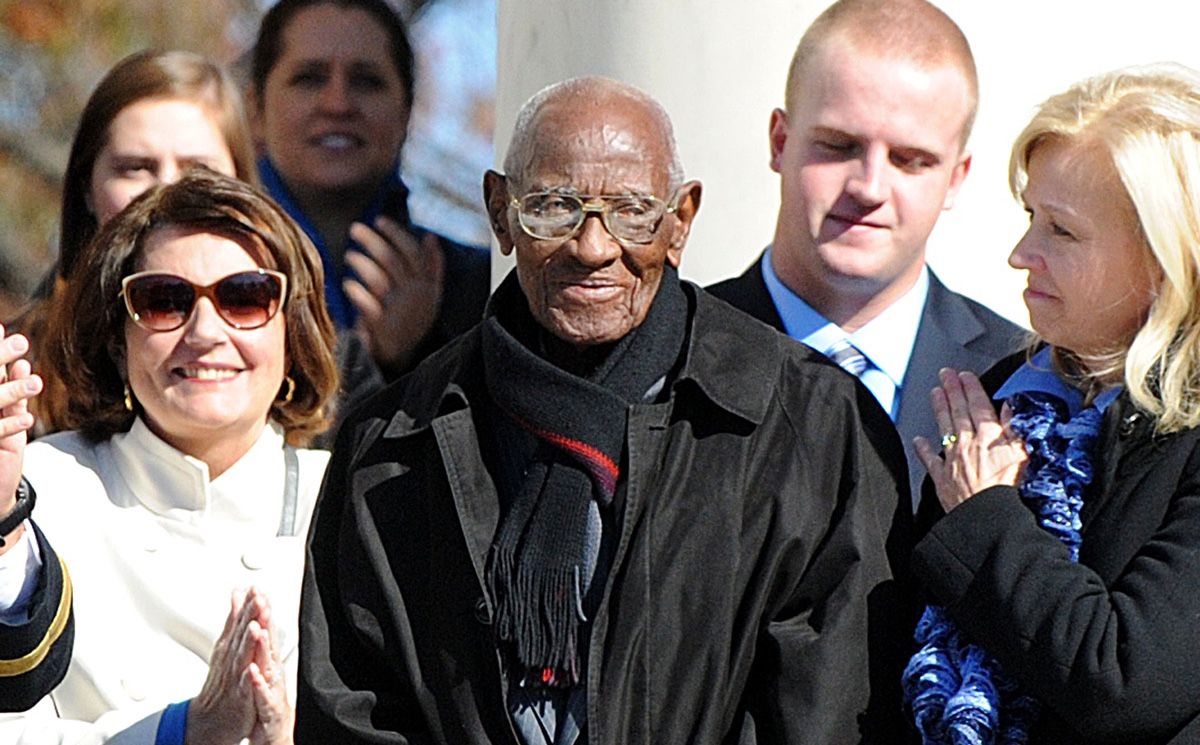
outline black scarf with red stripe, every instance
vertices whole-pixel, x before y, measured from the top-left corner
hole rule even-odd
[[[533,318],[513,272],[494,292],[483,326],[482,345],[486,386],[496,406],[537,439],[539,446],[495,536],[487,567],[487,579],[495,604],[496,634],[531,682],[565,687],[580,683],[579,647],[584,593],[590,577],[586,576],[588,515],[591,499],[606,508],[611,502],[619,479],[629,406],[643,400],[679,359],[686,335],[687,301],[674,270],[668,266],[645,321],[619,341],[581,378],[548,361],[545,349],[555,343]]]

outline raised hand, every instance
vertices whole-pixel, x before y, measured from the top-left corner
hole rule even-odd
[[[358,222],[351,226],[350,235],[364,250],[347,252],[345,261],[359,278],[344,281],[343,289],[359,313],[358,330],[378,364],[385,369],[402,369],[408,364],[414,351],[432,327],[439,311],[444,289],[444,258],[436,235],[428,234],[419,242],[391,219],[378,217],[374,229]]]
[[[16,490],[21,477],[24,449],[27,442],[27,432],[33,426],[34,418],[28,409],[29,401],[42,391],[43,383],[40,377],[32,373],[30,363],[23,356],[29,349],[28,339],[20,334],[5,336],[5,330],[0,326],[0,516],[6,515],[14,508],[16,500]],[[4,548],[0,548],[0,553],[14,545],[16,540],[7,540]],[[23,526],[12,533],[11,538],[19,538]]]
[[[1006,405],[998,418],[990,400],[976,376],[969,372],[959,372],[946,368],[939,372],[941,385],[931,390],[931,401],[938,426],[943,435],[943,452],[940,456],[930,442],[921,436],[913,439],[918,456],[929,472],[944,510],[949,511],[985,488],[996,485],[1015,485],[1027,458],[1023,442],[1010,429],[1011,412]]]

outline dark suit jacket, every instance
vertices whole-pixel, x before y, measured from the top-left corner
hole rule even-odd
[[[30,708],[51,691],[65,676],[71,657],[74,633],[74,622],[71,600],[72,593],[70,580],[65,568],[40,530],[33,524],[33,537],[38,543],[43,563],[38,580],[38,588],[32,598],[28,622],[12,626],[0,625],[0,712],[15,712]]]
[[[911,491],[915,511],[926,471],[916,456],[911,440],[919,434],[936,443],[940,437],[929,400],[929,391],[938,383],[937,374],[942,366],[982,373],[998,361],[1020,348],[1026,339],[1026,332],[980,304],[946,288],[931,271],[929,291],[907,371],[900,392],[900,402],[896,423],[908,461]],[[760,256],[743,275],[707,287],[709,292],[782,332],[785,326],[763,280]]]

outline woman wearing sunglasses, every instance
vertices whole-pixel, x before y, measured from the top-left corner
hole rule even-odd
[[[337,381],[331,320],[321,300],[322,272],[315,249],[278,207],[245,183],[202,169],[149,191],[105,225],[81,257],[47,323],[47,363],[62,374],[66,395],[64,423],[75,430],[38,439],[22,452],[22,435],[6,438],[12,457],[0,457],[0,488],[15,488],[22,473],[38,492],[38,522],[71,569],[75,590],[76,638],[73,660],[63,683],[29,714],[0,724],[0,743],[107,741],[165,743],[289,742],[304,534],[328,455],[299,447],[327,425]]]

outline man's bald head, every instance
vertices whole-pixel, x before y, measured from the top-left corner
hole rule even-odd
[[[549,120],[558,120],[566,113],[577,115],[590,110],[621,110],[629,115],[643,117],[651,124],[666,155],[667,195],[673,193],[683,182],[684,177],[669,116],[661,105],[649,95],[634,86],[604,77],[592,76],[575,78],[547,86],[530,98],[519,111],[504,163],[505,172],[512,183],[524,185],[527,180],[527,170],[533,159],[535,149],[546,144],[537,134]]]
[[[962,147],[966,144],[978,107],[978,80],[972,52],[966,38],[955,22],[941,10],[925,0],[839,0],[825,10],[810,26],[801,39],[792,60],[787,81],[785,105],[788,112],[795,111],[807,69],[827,44],[834,42],[846,44],[857,52],[884,59],[906,60],[926,69],[952,67],[957,69],[967,84],[969,99],[962,134]]]
[[[556,84],[538,93],[521,109],[505,162],[506,175],[489,170],[484,176],[483,194],[501,254],[515,254],[517,278],[534,320],[556,338],[579,351],[610,346],[641,325],[665,277],[678,267],[702,195],[699,181],[684,183],[669,120],[661,106],[637,88],[605,78],[580,78]]]

